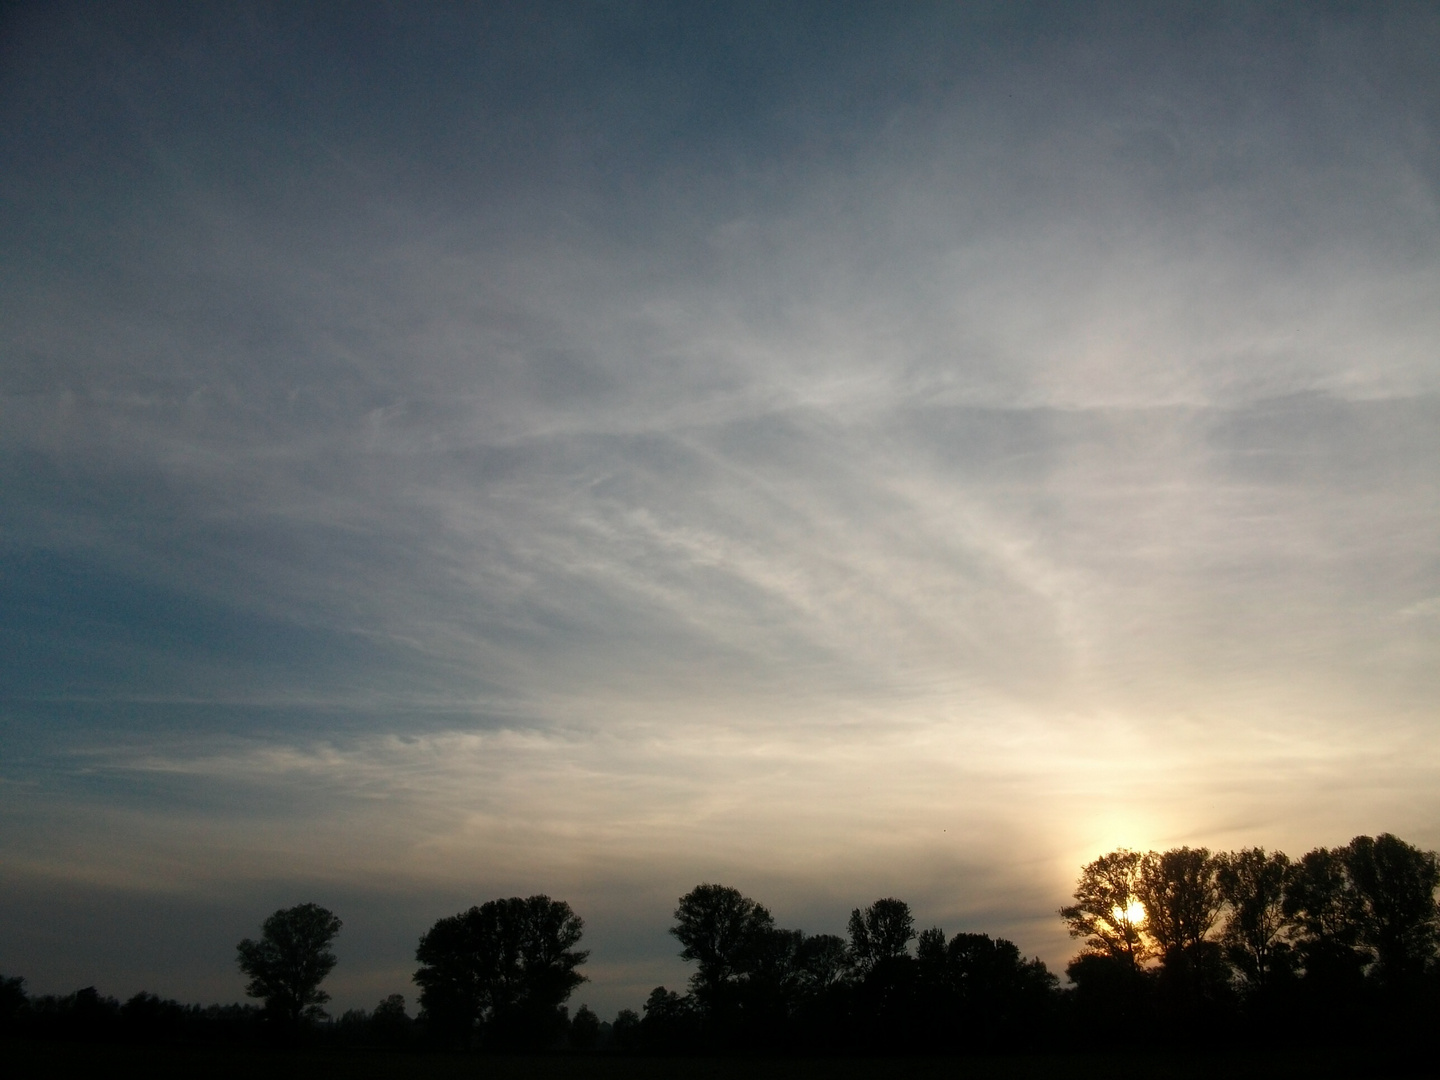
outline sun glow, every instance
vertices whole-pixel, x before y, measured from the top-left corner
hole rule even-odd
[[[1123,908],[1116,906],[1113,911],[1116,921],[1123,924],[1138,925],[1143,922],[1145,915],[1144,906],[1136,899],[1130,903],[1127,907]]]

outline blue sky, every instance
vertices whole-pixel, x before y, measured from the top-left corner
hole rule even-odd
[[[415,940],[438,917],[500,895],[550,892],[586,917],[592,982],[576,995],[607,1015],[686,975],[665,932],[676,897],[701,880],[724,880],[769,903],[782,924],[838,933],[850,908],[891,893],[910,899],[922,924],[1003,934],[1059,969],[1074,949],[1056,915],[1080,864],[1115,846],[1310,847],[1386,830],[1435,848],[1440,798],[1440,19],[1429,5],[712,5],[45,5],[7,8],[0,79],[0,880],[0,966],[36,987],[233,1000],[243,992],[232,949],[273,907],[314,899],[346,919],[332,990],[341,1008],[407,992]]]

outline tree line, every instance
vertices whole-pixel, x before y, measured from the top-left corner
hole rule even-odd
[[[419,1015],[410,1017],[401,994],[330,1020],[322,984],[337,962],[330,947],[343,926],[337,915],[313,903],[277,911],[237,947],[237,962],[260,1006],[185,1006],[142,993],[122,1004],[89,988],[65,997],[28,997],[21,980],[0,978],[0,1030],[49,1038],[200,1042],[306,1038],[377,1047],[443,1047],[505,1052],[555,1050],[674,1054],[734,1052],[935,1054],[1094,1046],[1098,1034],[1120,1047],[1147,1043],[1194,1048],[1241,1041],[1393,1039],[1426,1034],[1440,996],[1440,858],[1388,834],[1312,851],[1297,860],[1258,848],[1225,853],[1181,846],[1164,852],[1112,851],[1083,866],[1071,902],[1058,912],[1083,949],[1067,965],[1068,986],[1005,937],[917,928],[909,904],[890,896],[852,910],[844,936],[781,928],[765,906],[730,886],[703,882],[679,899],[670,931],[694,969],[683,992],[657,986],[639,1010],[624,1009],[608,1024],[583,1005],[572,1018],[566,1004],[584,980],[583,920],[564,902],[541,895],[493,900],[434,922],[416,946]]]
[[[1257,1036],[1288,1032],[1405,1032],[1440,1002],[1440,926],[1435,895],[1440,883],[1440,859],[1390,834],[1357,837],[1343,847],[1313,849],[1298,860],[1257,847],[1223,854],[1186,846],[1160,853],[1117,850],[1084,866],[1073,899],[1059,914],[1086,949],[1068,965],[1074,1008],[1083,1023],[1103,1015],[1176,1037],[1199,1026],[1219,1024]]]

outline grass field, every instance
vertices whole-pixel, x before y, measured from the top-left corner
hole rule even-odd
[[[660,1080],[673,1077],[700,1080],[1013,1080],[1178,1080],[1373,1076],[1428,1077],[1440,1075],[1435,1059],[1377,1060],[1373,1055],[1352,1051],[1321,1051],[1313,1053],[1242,1053],[1184,1058],[1157,1054],[1111,1055],[1044,1055],[995,1058],[897,1059],[736,1058],[690,1059],[595,1057],[500,1057],[316,1051],[285,1052],[242,1049],[67,1046],[22,1043],[5,1046],[0,1061],[8,1075],[16,1077],[77,1076],[136,1076],[270,1080],[341,1078],[368,1080]]]

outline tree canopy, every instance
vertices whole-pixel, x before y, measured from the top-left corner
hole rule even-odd
[[[1353,889],[1360,926],[1360,940],[1374,951],[1377,978],[1389,989],[1403,989],[1420,981],[1440,942],[1440,914],[1434,894],[1440,885],[1440,862],[1435,853],[1421,850],[1388,833],[1375,838],[1364,836],[1355,837],[1344,853],[1344,864]]]
[[[1074,894],[1075,904],[1060,908],[1060,915],[1067,923],[1072,937],[1083,938],[1089,951],[1119,959],[1135,967],[1148,956],[1149,948],[1141,932],[1145,913],[1138,908],[1142,854],[1125,848],[1102,856],[1083,867]]]
[[[1388,1023],[1440,999],[1440,858],[1388,834],[1358,836],[1342,847],[1313,849],[1298,860],[1256,847],[1214,855],[1204,848],[1181,847],[1159,853],[1111,852],[1084,867],[1076,891],[1077,904],[1060,910],[1074,936],[1087,938],[1087,949],[1069,967],[1082,1014],[1124,1015],[1140,1023],[1161,1019],[1192,1031],[1198,1020],[1248,1011],[1256,1018],[1299,1017],[1327,1029],[1375,1009]],[[1114,964],[1131,965],[1139,978],[1125,978]]]
[[[851,952],[855,962],[862,971],[870,971],[907,953],[908,943],[916,937],[913,917],[907,902],[888,896],[875,901],[864,909],[857,908],[852,911],[848,925]]]
[[[1192,953],[1206,941],[1222,910],[1223,902],[1217,882],[1217,866],[1208,849],[1181,847],[1161,853],[1150,852],[1142,858],[1135,894],[1145,910],[1145,925],[1160,954],[1165,957],[1175,953]]]
[[[674,915],[676,921],[669,932],[682,943],[681,957],[698,965],[691,982],[694,993],[707,1003],[712,1002],[726,986],[749,974],[762,953],[768,937],[775,928],[773,916],[765,907],[731,887],[703,882],[679,899]]]
[[[585,977],[576,970],[589,955],[574,948],[583,934],[583,921],[565,902],[538,895],[494,900],[436,922],[421,938],[415,955],[421,966],[412,978],[421,988],[422,1013],[429,1023],[452,1038],[466,1042],[477,1032],[489,1046],[536,1046],[555,1038],[564,1019],[560,1008]]]
[[[1221,899],[1230,910],[1221,934],[1227,957],[1248,989],[1262,992],[1272,984],[1277,974],[1289,972],[1292,949],[1286,938],[1287,920],[1284,911],[1285,884],[1291,873],[1291,860],[1282,852],[1266,853],[1264,849],[1256,847],[1218,856],[1216,881]]]
[[[297,1026],[303,1021],[324,1015],[321,1007],[330,997],[319,985],[336,965],[336,957],[328,948],[342,927],[342,921],[330,911],[312,902],[278,910],[264,921],[260,940],[244,939],[237,946],[239,968],[250,980],[246,987],[246,995],[263,999],[268,1013],[287,1026]]]

